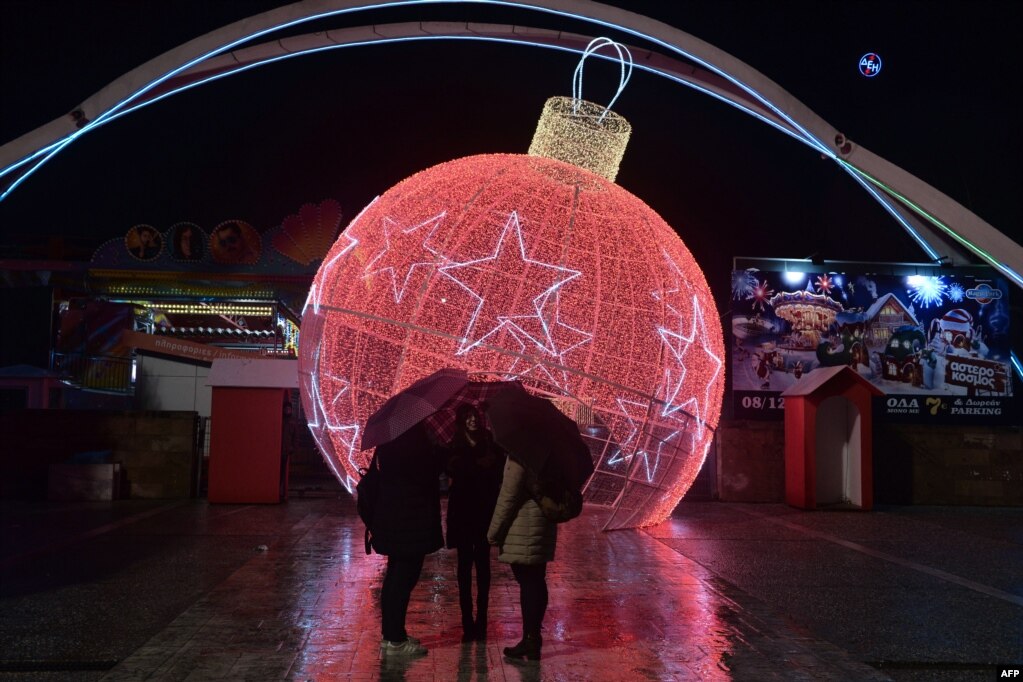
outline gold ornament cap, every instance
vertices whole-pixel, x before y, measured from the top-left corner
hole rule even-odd
[[[528,155],[557,159],[583,168],[614,182],[631,133],[631,126],[625,118],[600,105],[584,100],[577,100],[567,97],[552,97],[546,102],[528,151]]]
[[[573,76],[573,97],[552,97],[546,101],[528,151],[529,155],[560,160],[588,170],[613,182],[617,175],[632,129],[628,121],[610,108],[621,93],[627,83],[632,71],[632,56],[626,47],[607,38],[597,38],[590,42],[583,54]],[[605,45],[616,49],[621,69],[618,90],[607,107],[581,99],[583,67],[586,58]]]

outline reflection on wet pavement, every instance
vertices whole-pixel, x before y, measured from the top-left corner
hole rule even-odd
[[[543,660],[516,665],[502,660],[501,649],[519,639],[518,591],[507,566],[495,562],[488,642],[462,644],[453,551],[430,554],[409,610],[408,629],[430,652],[420,659],[398,660],[380,656],[379,594],[385,560],[363,554],[362,527],[350,498],[295,499],[282,506],[209,505],[203,501],[104,507],[6,509],[0,566],[0,640],[5,645],[0,674],[16,671],[18,680],[480,680],[907,680],[989,679],[992,664],[1020,659],[1021,586],[1012,564],[1020,566],[1019,514],[1011,510],[985,517],[963,509],[939,515],[921,509],[871,513],[800,512],[781,505],[682,504],[671,520],[643,531],[601,532],[605,513],[593,507],[561,529],[557,559],[549,566],[550,605],[544,625]],[[79,522],[65,525],[72,510]]]
[[[304,533],[257,555],[104,677],[110,680],[151,679],[466,680],[728,680],[741,671],[744,679],[769,679],[788,670],[810,670],[812,679],[886,679],[867,666],[850,660],[840,650],[814,642],[803,633],[792,638],[738,606],[720,589],[710,573],[640,531],[600,532],[602,513],[595,509],[562,528],[557,560],[549,567],[550,605],[546,620],[542,662],[515,665],[502,661],[501,649],[520,638],[517,588],[506,566],[495,563],[488,642],[462,644],[452,552],[442,551],[429,557],[409,611],[408,628],[429,650],[427,657],[396,661],[380,655],[379,595],[384,559],[363,554],[359,536],[348,531],[359,523],[353,516],[329,512],[309,524]]]

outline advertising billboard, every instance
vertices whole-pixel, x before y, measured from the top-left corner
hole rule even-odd
[[[730,344],[733,415],[737,418],[782,419],[784,400],[780,393],[816,367],[848,365],[885,393],[874,404],[874,417],[884,420],[959,422],[1015,423],[1016,410],[1010,354],[1009,283],[991,269],[833,262],[817,265],[803,261],[736,260],[731,283],[732,309]]]

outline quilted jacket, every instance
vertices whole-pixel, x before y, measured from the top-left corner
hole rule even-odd
[[[538,506],[529,496],[526,486],[526,470],[509,456],[505,466],[503,479],[494,514],[487,535],[488,541],[500,547],[499,558],[501,562],[513,564],[539,564],[554,560],[557,535],[557,526],[546,519]]]

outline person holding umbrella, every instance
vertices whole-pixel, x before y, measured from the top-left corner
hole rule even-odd
[[[550,400],[531,394],[518,382],[509,382],[507,386],[489,399],[487,414],[495,442],[508,452],[501,489],[487,535],[489,543],[500,546],[499,561],[509,564],[520,589],[520,605],[523,624],[523,637],[515,646],[503,648],[504,655],[511,660],[539,660],[542,646],[541,627],[548,603],[546,564],[554,559],[557,540],[557,523],[547,516],[536,500],[541,478],[545,481],[558,481],[563,487],[578,490],[593,472],[593,464],[587,448],[574,421],[565,416]]]
[[[546,572],[547,563],[554,559],[557,537],[557,526],[546,518],[537,503],[532,499],[527,484],[527,471],[514,452],[510,452],[504,469],[502,485],[487,535],[490,543],[499,546],[499,561],[510,564],[513,575],[519,586],[523,636],[515,646],[503,648],[504,655],[511,659],[539,660],[542,643],[541,627],[548,603]]]
[[[438,478],[443,466],[442,458],[430,440],[422,423],[418,423],[393,439],[375,447],[380,476],[380,498],[373,515],[371,544],[376,553],[387,556],[387,565],[381,593],[382,651],[385,655],[406,656],[421,656],[428,652],[417,639],[410,637],[405,629],[406,616],[412,591],[419,580],[426,555],[443,547]]]
[[[456,411],[457,430],[450,444],[447,470],[451,479],[447,516],[447,548],[457,550],[457,576],[464,642],[485,640],[487,633],[487,616],[491,575],[490,560],[491,554],[487,536],[488,525],[493,514],[501,484],[505,454],[493,441],[491,434],[484,426],[480,412],[472,404],[461,404]],[[473,618],[472,577],[474,565],[476,570],[477,589],[476,616]]]

